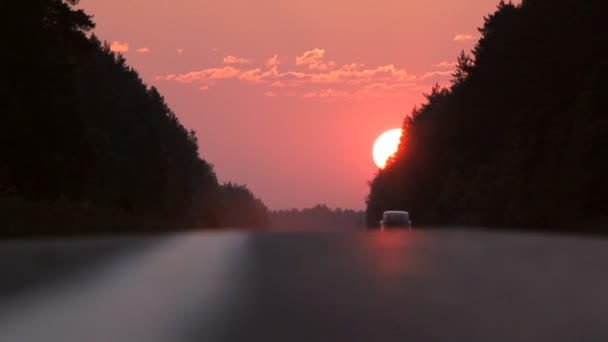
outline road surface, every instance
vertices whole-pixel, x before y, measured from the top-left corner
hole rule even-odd
[[[284,232],[254,233],[241,232],[193,233],[140,237],[73,239],[41,241],[0,242],[0,341],[120,342],[189,341],[572,341],[608,341],[608,240],[598,238],[451,230],[433,231],[327,233]]]

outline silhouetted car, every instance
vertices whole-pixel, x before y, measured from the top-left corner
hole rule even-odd
[[[389,229],[400,228],[411,229],[411,223],[410,217],[408,212],[404,211],[384,211],[382,219],[380,222],[380,229]]]

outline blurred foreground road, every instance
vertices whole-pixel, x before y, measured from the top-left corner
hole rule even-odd
[[[174,234],[160,236],[9,242],[0,242],[0,342],[54,341],[66,342],[101,341],[123,342],[186,341],[592,341],[608,341],[608,239],[454,230],[450,231],[360,232],[356,233],[259,233],[235,232]]]

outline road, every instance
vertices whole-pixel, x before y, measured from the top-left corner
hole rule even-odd
[[[189,341],[573,341],[608,341],[608,239],[457,230],[441,231],[415,231],[355,233],[287,232],[249,233],[240,231],[177,234],[141,237],[74,239],[41,241],[0,242],[0,341],[122,342]]]

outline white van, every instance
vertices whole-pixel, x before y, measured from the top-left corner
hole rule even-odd
[[[404,228],[411,229],[411,222],[409,214],[407,211],[398,211],[392,210],[390,211],[385,211],[383,214],[382,220],[380,221],[380,225],[381,229]]]

